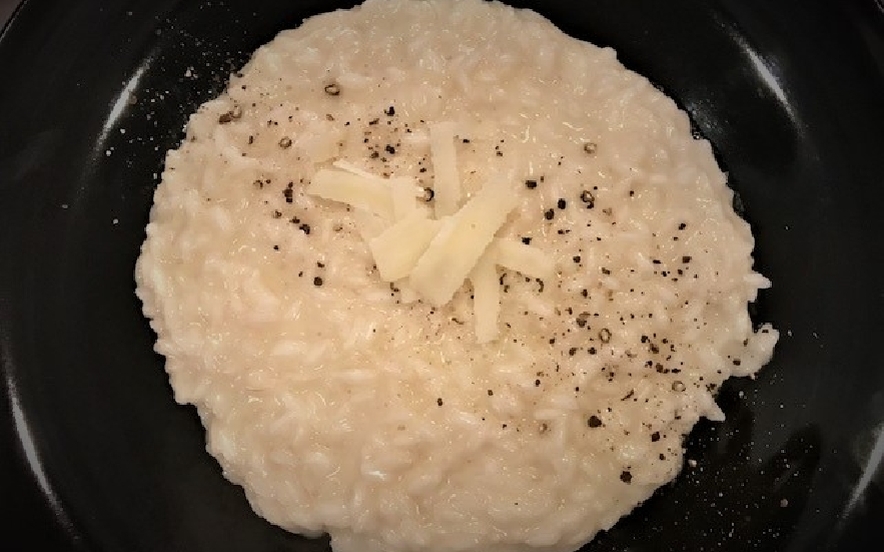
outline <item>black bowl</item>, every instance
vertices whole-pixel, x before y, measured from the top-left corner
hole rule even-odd
[[[253,515],[241,490],[225,481],[215,461],[205,452],[202,430],[194,409],[175,405],[161,359],[152,352],[153,337],[134,294],[133,270],[165,151],[179,143],[188,114],[223,89],[228,74],[243,64],[252,50],[308,15],[351,4],[319,0],[259,2],[252,0],[122,2],[29,0],[19,9],[0,39],[0,357],[3,376],[0,415],[0,500],[4,501],[0,548],[102,551],[327,551],[327,542],[290,535]],[[513,4],[535,8],[572,35],[615,48],[627,66],[647,76],[689,112],[698,132],[711,140],[757,238],[756,267],[775,282],[755,306],[756,321],[771,321],[783,333],[773,361],[756,380],[731,381],[720,392],[726,423],[701,423],[688,439],[688,457],[698,463],[586,549],[591,551],[874,549],[884,511],[881,459],[884,454],[884,363],[876,341],[884,336],[884,259],[879,221],[884,205],[884,20],[880,0],[833,2],[818,0],[518,1]]]

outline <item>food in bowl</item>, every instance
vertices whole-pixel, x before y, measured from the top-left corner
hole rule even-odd
[[[770,359],[779,334],[769,325],[753,326],[747,307],[770,282],[753,269],[751,229],[731,208],[732,193],[707,141],[693,137],[687,115],[647,80],[619,64],[614,51],[568,37],[535,12],[474,0],[368,0],[358,7],[314,16],[259,49],[220,95],[191,116],[181,146],[169,151],[135,273],[138,296],[154,330],[177,401],[195,405],[206,430],[207,446],[230,481],[242,486],[255,512],[278,526],[307,535],[329,534],[335,551],[576,550],[676,477],[683,463],[682,440],[700,418],[724,419],[713,397],[730,376],[752,376]]]

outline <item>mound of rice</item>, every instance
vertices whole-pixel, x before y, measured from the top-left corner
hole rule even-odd
[[[206,430],[208,449],[262,517],[286,529],[311,536],[329,532],[336,552],[574,550],[611,525],[680,472],[683,439],[700,417],[723,420],[713,394],[727,377],[751,375],[770,359],[778,334],[766,324],[754,331],[746,307],[770,282],[752,270],[753,236],[731,207],[732,194],[707,142],[692,137],[687,115],[642,77],[624,68],[611,51],[568,37],[536,13],[476,0],[369,0],[355,9],[314,16],[258,50],[221,96],[205,104],[190,119],[182,145],[168,154],[136,270],[137,294],[157,336],[177,402],[195,404]],[[477,344],[469,281],[441,308],[403,296],[406,291],[381,279],[365,240],[379,232],[377,216],[304,192],[317,171],[343,160],[379,177],[408,176],[430,191],[435,184],[428,129],[441,121],[455,124],[457,170],[466,200],[493,178],[507,181],[519,204],[496,235],[528,243],[555,260],[555,278],[541,280],[498,268],[501,295],[498,339]]]

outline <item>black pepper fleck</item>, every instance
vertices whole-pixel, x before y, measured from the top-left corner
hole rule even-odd
[[[586,327],[590,313],[586,312],[582,312],[577,316],[575,321],[578,327],[582,328]]]
[[[229,123],[234,120],[241,118],[242,114],[242,108],[236,104],[232,109],[226,112],[219,116],[219,124],[225,124]]]
[[[598,336],[602,343],[609,343],[611,339],[612,335],[611,331],[607,328],[603,328],[599,331]]]

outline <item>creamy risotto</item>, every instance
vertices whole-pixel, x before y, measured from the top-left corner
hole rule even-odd
[[[753,374],[770,359],[778,334],[766,324],[754,330],[746,306],[769,281],[753,270],[753,236],[731,207],[732,194],[707,142],[692,137],[687,115],[645,79],[621,66],[614,51],[569,38],[536,13],[478,0],[369,0],[357,8],[313,17],[259,49],[219,97],[205,104],[190,118],[182,145],[168,154],[136,271],[137,293],[154,330],[178,402],[195,404],[206,430],[208,449],[262,517],[290,531],[311,535],[329,532],[335,551],[576,550],[677,476],[683,461],[682,440],[699,418],[724,419],[713,398],[724,379]]]

